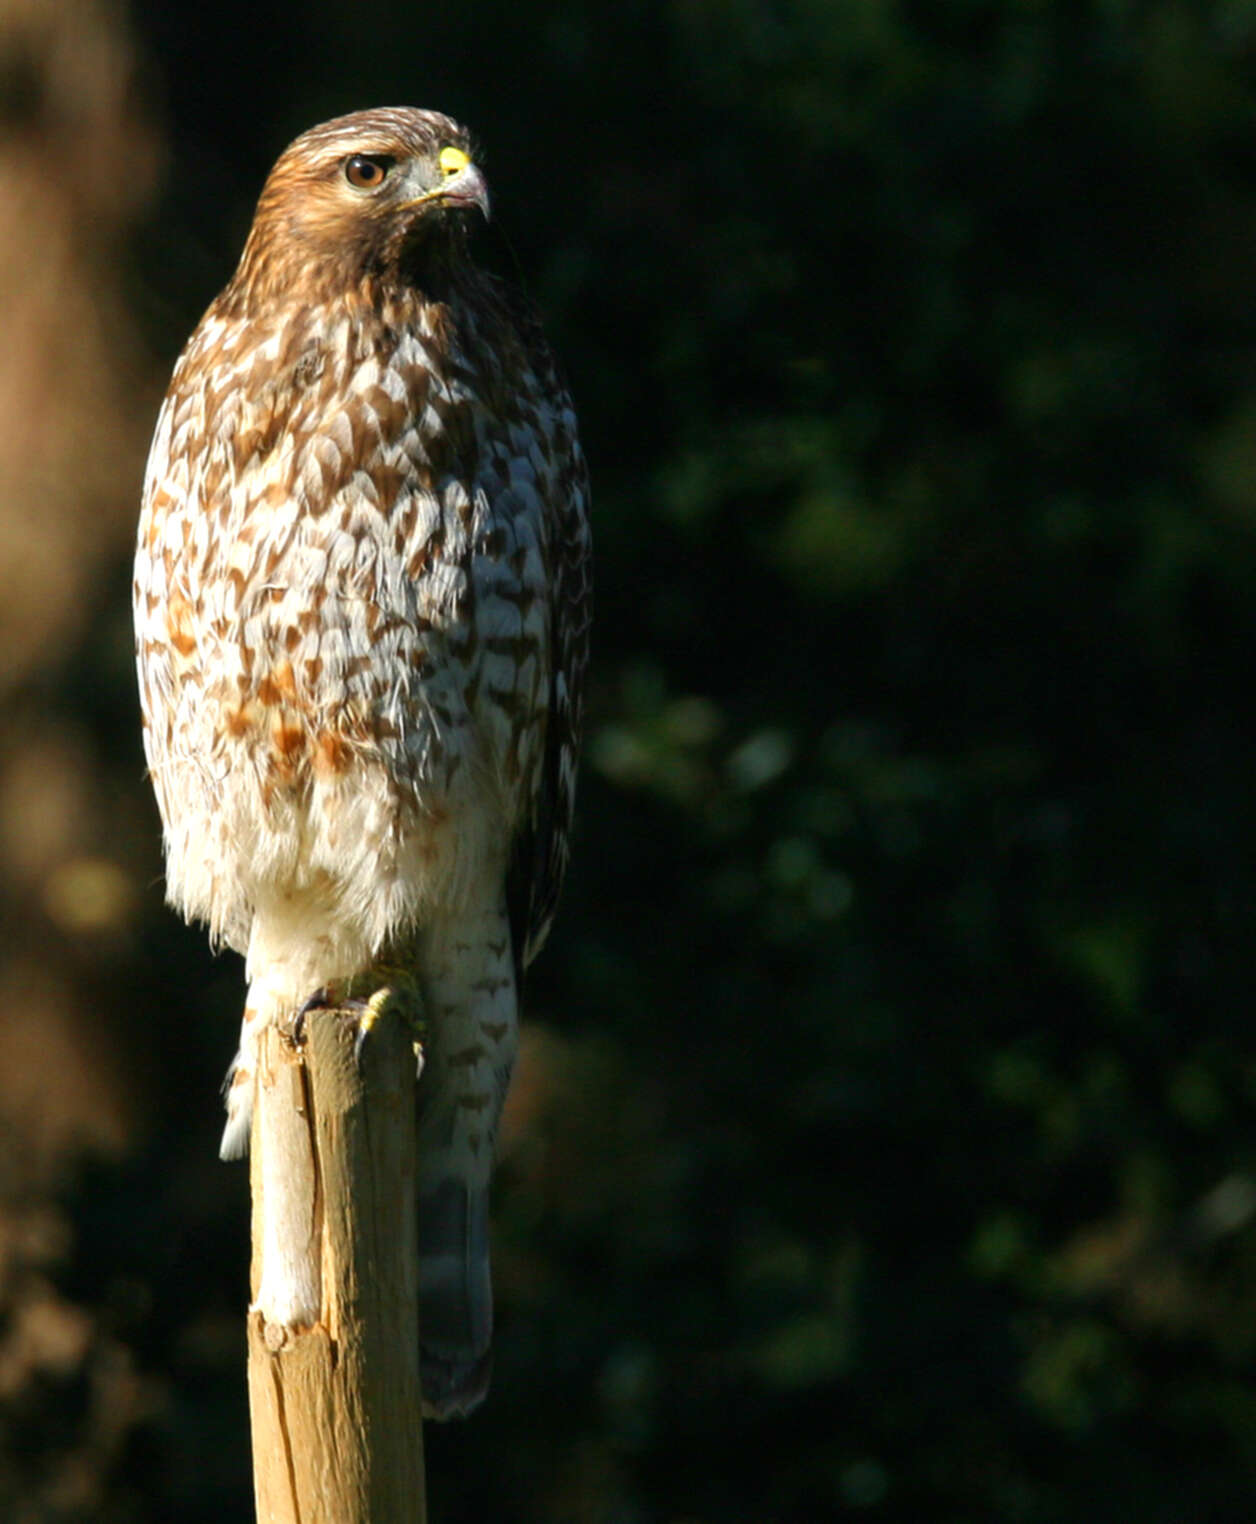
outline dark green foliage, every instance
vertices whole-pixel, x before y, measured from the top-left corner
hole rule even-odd
[[[483,136],[498,217],[485,257],[526,279],[572,378],[594,476],[598,543],[596,659],[575,865],[554,938],[533,979],[529,1122],[511,1142],[498,1195],[500,1341],[495,1389],[483,1414],[428,1441],[434,1518],[634,1524],[828,1519],[1174,1524],[1250,1518],[1256,1498],[1256,1060],[1251,1033],[1256,492],[1256,13],[1247,3],[910,3],[756,0],[369,8],[271,3],[219,7],[198,32],[157,2],[137,9],[168,91],[174,174],[163,218],[139,252],[169,354],[230,266],[262,173],[282,141],[323,114],[395,98],[460,114]],[[168,1509],[229,1402],[241,1410],[220,1469],[244,1488],[243,1381],[192,1392],[185,1350],[158,1473]],[[236,1244],[210,1290],[201,1269],[183,1292],[219,1304],[244,1277]]]

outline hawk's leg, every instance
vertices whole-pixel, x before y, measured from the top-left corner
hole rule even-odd
[[[343,983],[322,986],[307,998],[291,1020],[288,1036],[299,1046],[304,1040],[306,1018],[311,1011],[329,1009],[345,1012],[355,1021],[354,1057],[360,1068],[363,1049],[369,1035],[385,1012],[398,1015],[410,1029],[419,1075],[423,1070],[425,1029],[422,994],[417,980],[409,970],[395,965],[377,965]]]

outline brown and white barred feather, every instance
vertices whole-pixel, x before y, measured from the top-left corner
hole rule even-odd
[[[150,453],[135,568],[134,607],[146,754],[164,824],[169,900],[247,958],[249,994],[230,1088],[224,1157],[248,1146],[256,1038],[267,1023],[287,1020],[317,988],[360,981],[380,964],[405,960],[421,988],[429,1026],[420,1095],[424,1400],[440,1416],[471,1407],[486,1386],[491,1317],[486,1197],[494,1136],[514,1052],[519,974],[544,941],[567,860],[591,600],[587,482],[572,406],[533,318],[466,252],[464,207],[485,197],[464,129],[439,115],[401,108],[359,113],[313,129],[285,151],[267,182],[238,271],[188,342],[171,380]],[[349,159],[374,155],[398,190],[368,196],[345,181]]]

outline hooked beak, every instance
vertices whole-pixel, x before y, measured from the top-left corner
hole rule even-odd
[[[490,215],[490,205],[487,184],[480,170],[473,163],[468,163],[458,173],[443,181],[440,185],[409,200],[406,205],[413,207],[430,203],[437,203],[459,207],[478,207],[487,222]]]
[[[490,217],[490,203],[487,185],[483,175],[474,164],[468,164],[460,172],[442,185],[434,195],[448,204],[478,207],[487,222]]]

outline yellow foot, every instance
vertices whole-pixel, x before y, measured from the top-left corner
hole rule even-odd
[[[425,1026],[421,996],[416,980],[407,972],[392,970],[374,970],[356,977],[345,986],[325,986],[314,992],[298,1010],[291,1025],[291,1040],[298,1045],[303,1041],[306,1017],[311,1010],[332,1009],[347,1013],[355,1021],[354,1056],[359,1069],[366,1040],[385,1012],[395,1012],[411,1028],[418,1075],[423,1071]],[[378,988],[369,994],[364,993],[381,973],[394,974],[393,981]]]

